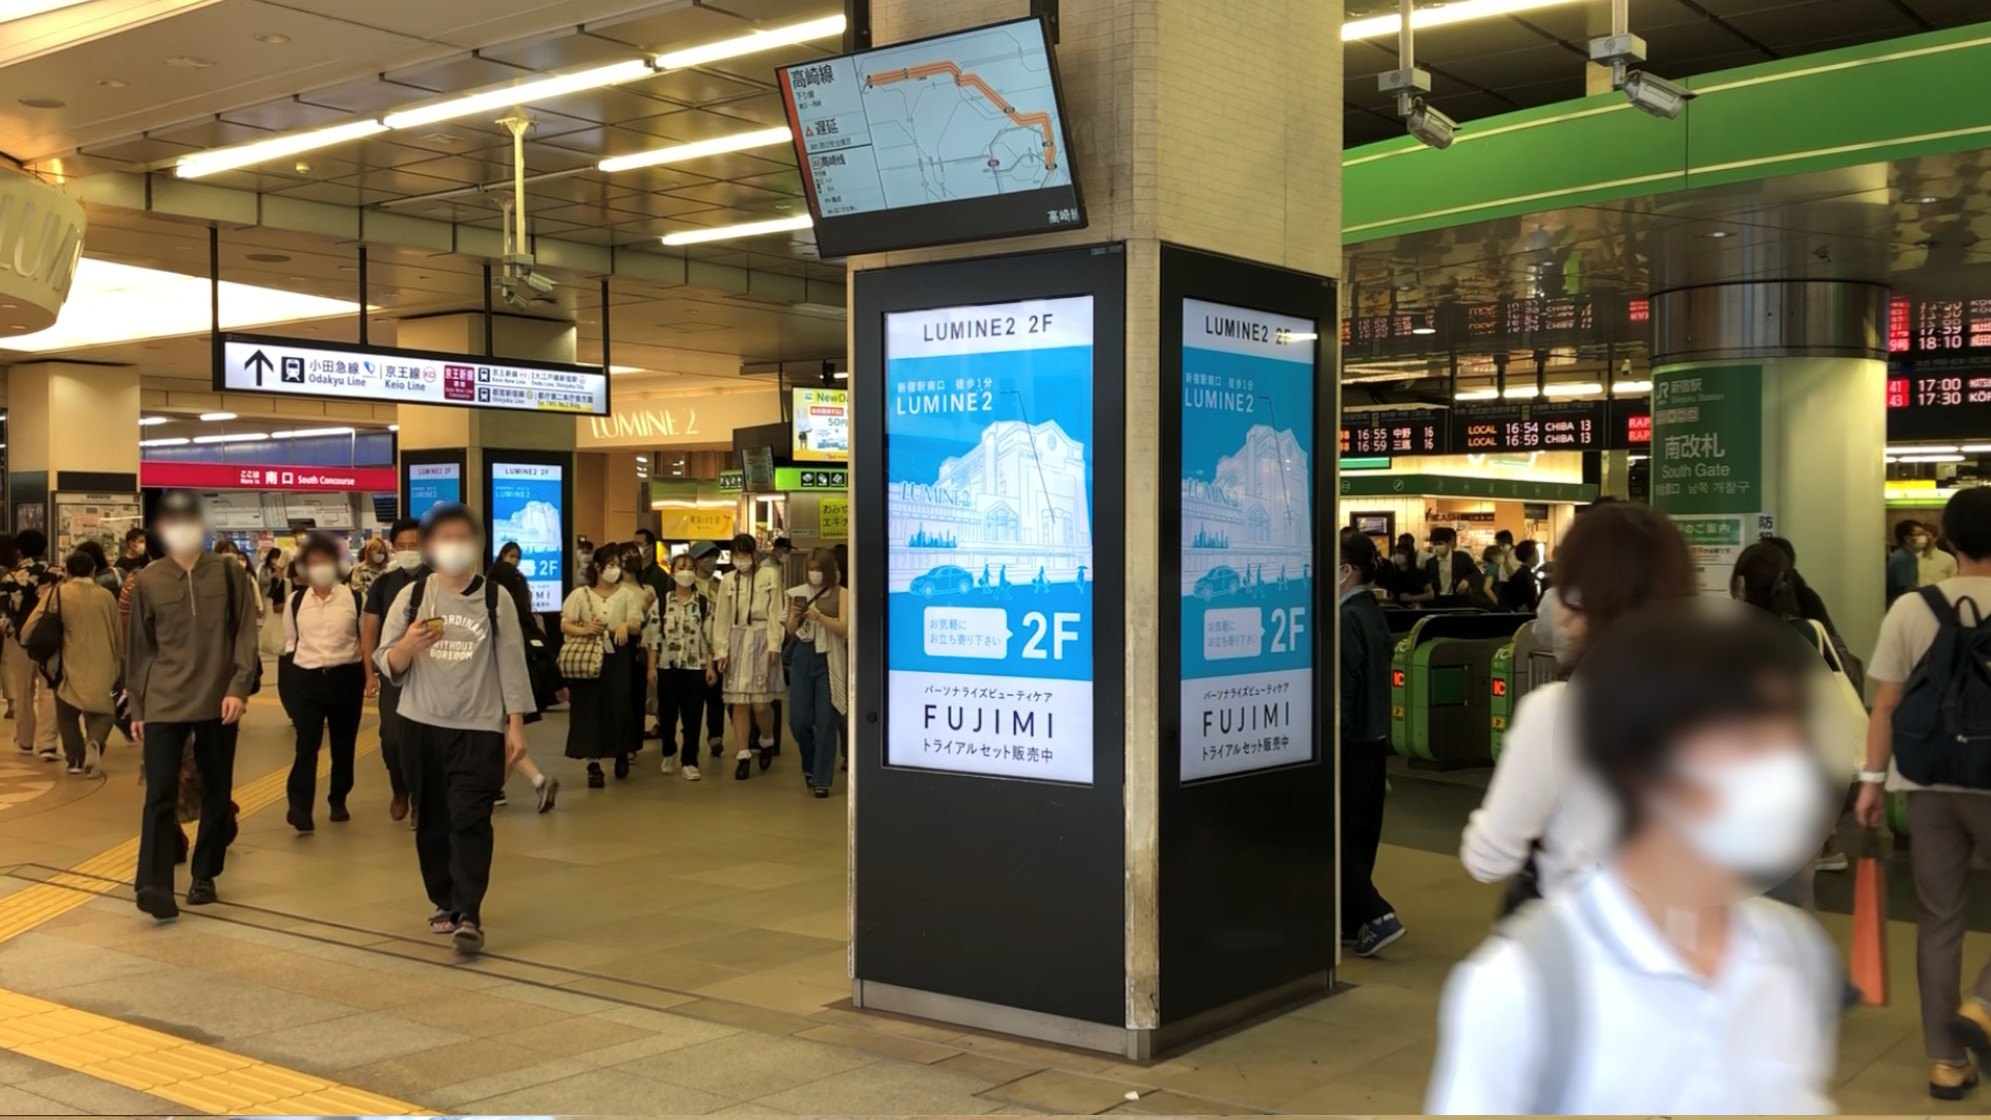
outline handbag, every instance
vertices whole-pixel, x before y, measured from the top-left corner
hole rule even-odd
[[[558,664],[561,676],[567,679],[588,680],[600,678],[605,653],[600,640],[567,640],[561,644],[558,654]],[[593,615],[591,606],[588,614]]]
[[[1870,716],[1859,690],[1854,681],[1847,658],[1822,625],[1814,620],[1804,620],[1832,676],[1829,705],[1844,718],[1834,721],[1834,728],[1845,741],[1837,746],[1848,760],[1850,772],[1856,772],[1865,766],[1865,747]]]
[[[49,608],[42,613],[22,642],[23,648],[47,684],[52,687],[60,683],[62,676],[61,656],[63,648],[63,624],[60,608],[60,585],[51,590]]]

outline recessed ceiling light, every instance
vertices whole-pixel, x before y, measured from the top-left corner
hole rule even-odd
[[[18,103],[26,107],[45,110],[59,109],[66,106],[66,102],[58,99],[45,97],[24,97],[17,99]]]
[[[1917,204],[1924,205],[1936,204],[1940,200],[1933,196],[1923,196],[1914,200]]]
[[[273,45],[281,45],[291,41],[289,36],[274,32],[255,33],[252,37],[257,42]]]
[[[182,55],[164,59],[165,64],[179,68],[193,70],[201,70],[212,68],[216,65],[214,61],[202,58]]]
[[[204,422],[221,422],[236,419],[237,413],[224,411],[201,413],[199,419]]]
[[[264,252],[248,254],[246,259],[262,263],[283,263],[292,260],[290,256],[284,254]]]
[[[96,81],[97,86],[110,89],[120,89],[127,88],[129,83],[125,81],[113,78],[101,78]]]
[[[1729,236],[1728,231],[1718,230],[1706,232],[1703,236],[1712,239],[1722,239]]]

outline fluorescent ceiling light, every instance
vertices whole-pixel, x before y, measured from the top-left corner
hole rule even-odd
[[[1649,393],[1652,388],[1652,382],[1648,380],[1625,380],[1612,383],[1612,392],[1622,394],[1628,394]]]
[[[1426,336],[1435,335],[1437,332],[1436,328],[1428,326],[1414,327],[1410,333],[1417,336]]]
[[[206,151],[183,157],[175,164],[178,178],[195,178],[261,163],[379,133],[388,128],[378,120],[366,119],[319,130],[284,134],[260,141]]]
[[[659,55],[653,61],[659,70],[668,70],[701,65],[775,48],[842,34],[846,27],[846,17],[842,13],[787,26],[759,31],[709,44]]]
[[[1544,395],[1551,396],[1573,396],[1593,394],[1601,394],[1604,390],[1602,383],[1558,383],[1546,386],[1543,390]]]
[[[1965,461],[1966,457],[1960,454],[1929,454],[1927,455],[1906,455],[1898,457],[1901,463],[1952,463]]]
[[[1886,456],[1884,459],[1884,464],[1894,464],[1898,462],[1897,458],[1893,456]]]
[[[649,64],[640,58],[567,74],[535,79],[385,115],[382,120],[387,129],[401,129],[423,126],[491,110],[501,110],[529,102],[620,83],[646,76],[651,72]]]
[[[602,160],[597,165],[598,170],[611,173],[632,169],[685,161],[713,155],[790,143],[792,134],[787,127],[778,127],[676,145]]]
[[[630,374],[644,372],[644,367],[640,367],[623,365],[611,365],[608,372],[613,375]]]
[[[1502,394],[1506,399],[1531,399],[1540,395],[1536,386],[1532,385],[1507,388]]]
[[[287,439],[338,436],[344,435],[349,436],[355,434],[355,429],[351,427],[330,427],[324,428],[281,431],[271,433],[270,438],[275,439]]]
[[[220,422],[232,420],[237,418],[237,413],[225,411],[202,413],[199,418],[202,422]]]
[[[198,436],[193,438],[192,442],[199,445],[267,441],[272,437],[267,433],[238,433],[232,434]]]
[[[1991,453],[1991,444],[1969,444],[1960,446],[1959,451],[1968,454],[1976,454]]]
[[[139,441],[138,447],[145,448],[187,445],[193,441],[185,437],[175,437],[173,438],[163,438]]]
[[[85,2],[85,0],[0,0],[0,23],[11,21],[58,10]]]
[[[849,376],[848,372],[842,371],[833,372],[833,379],[838,380],[847,380]]]
[[[1459,2],[1424,7],[1413,11],[1411,21],[1413,28],[1420,29],[1576,3],[1580,0],[1459,0]],[[1391,14],[1345,22],[1340,33],[1343,42],[1396,34],[1401,23],[1399,14]]]
[[[1885,449],[1886,455],[1904,456],[1928,454],[1948,454],[1957,452],[1959,448],[1955,445],[1933,445],[1903,446],[1892,446]]]
[[[661,238],[662,244],[669,246],[677,246],[812,228],[812,217],[806,215],[706,229],[680,232],[666,235]]]
[[[639,455],[635,457],[635,462],[641,464],[647,464],[648,460],[646,456]]]
[[[1463,390],[1455,393],[1455,401],[1477,401],[1498,399],[1499,394],[1496,389],[1488,388],[1486,389]]]
[[[399,432],[399,424],[390,424],[387,430],[390,432]]]
[[[154,426],[164,424],[170,422],[170,418],[161,416],[150,416],[146,417],[141,417],[138,422],[141,427],[146,426]]]
[[[145,339],[207,333],[211,324],[209,279],[84,257],[78,264],[68,300],[53,327],[27,335],[0,337],[0,350],[43,353]],[[221,326],[226,330],[356,314],[360,307],[354,302],[223,280],[221,287]]]

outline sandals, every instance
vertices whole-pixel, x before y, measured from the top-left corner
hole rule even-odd
[[[440,935],[453,935],[456,931],[459,924],[455,915],[446,911],[439,909],[428,919],[428,929],[431,934]]]

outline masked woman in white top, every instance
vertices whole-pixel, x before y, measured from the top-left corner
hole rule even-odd
[[[847,710],[847,694],[849,601],[834,554],[826,548],[813,549],[805,562],[806,582],[788,590],[787,633],[797,642],[793,649],[788,714],[809,786],[816,798],[828,798],[837,764],[838,726]]]
[[[713,641],[718,667],[723,676],[723,699],[731,710],[736,750],[735,779],[748,779],[756,753],[751,746],[756,727],[772,743],[778,736],[772,704],[786,689],[780,660],[783,634],[782,578],[776,565],[758,563],[758,547],[752,536],[741,534],[732,541],[733,572],[721,579],[713,617]],[[759,752],[759,766],[764,771],[771,763],[771,753],[765,749]]]
[[[622,582],[621,550],[610,543],[597,548],[587,571],[588,583],[569,594],[562,608],[561,627],[567,643],[597,643],[601,651],[599,670],[595,675],[567,676],[571,707],[565,756],[588,761],[588,786],[599,789],[606,784],[600,761],[612,758],[615,775],[621,780],[629,775],[630,756],[641,741],[640,707],[634,694],[635,650],[642,634],[641,601],[629,593]],[[578,658],[564,650],[561,656],[562,669],[572,669]]]

